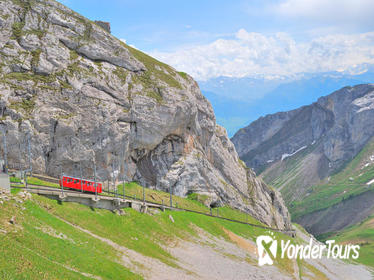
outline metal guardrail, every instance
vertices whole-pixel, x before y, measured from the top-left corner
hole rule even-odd
[[[99,195],[99,197],[116,198],[120,198],[132,200],[143,203],[151,204],[159,206],[161,208],[173,210],[184,211],[198,214],[229,221],[232,222],[243,224],[258,228],[289,234],[293,235],[297,234],[295,230],[283,230],[275,228],[260,225],[229,218],[211,214],[189,209],[172,206],[167,205],[156,202],[150,201],[145,199],[137,198],[133,196],[125,195],[119,195],[118,193],[105,190],[102,191],[108,194],[111,196]],[[72,190],[64,188],[63,191],[58,188],[50,187],[39,185],[29,185],[29,187],[21,187],[12,186],[12,188],[25,189],[41,190],[48,191],[48,190],[53,191],[60,191],[66,193],[72,193],[76,194],[81,192],[78,190]],[[91,193],[85,192],[85,194],[94,196],[96,195]],[[42,188],[34,188],[36,187],[44,187]]]

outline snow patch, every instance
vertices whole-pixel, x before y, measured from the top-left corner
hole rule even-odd
[[[311,144],[312,145],[314,145],[316,142],[316,140],[313,140]]]
[[[282,161],[286,158],[290,157],[294,155],[304,149],[308,147],[306,146],[304,146],[300,148],[294,152],[290,154],[286,154],[288,153],[282,155],[281,160]]]
[[[374,183],[374,179],[370,180],[372,181],[367,182],[367,185],[370,185]]]
[[[275,160],[268,160],[267,163],[271,163]]]
[[[370,161],[365,164],[360,168],[363,169],[373,164],[374,162],[374,155],[371,155],[369,158]]]
[[[353,100],[352,104],[356,105],[357,106],[361,108],[357,111],[358,113],[364,111],[374,109],[374,91],[371,92],[360,98]]]

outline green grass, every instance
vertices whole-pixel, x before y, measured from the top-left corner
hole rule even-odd
[[[0,249],[0,279],[92,279],[81,274],[80,272],[99,276],[103,279],[140,279],[141,277],[134,274],[119,264],[119,258],[115,251],[110,246],[87,235],[62,221],[48,211],[47,207],[49,200],[33,195],[33,201],[28,201],[24,204],[25,210],[23,210],[12,201],[7,201],[0,208],[0,228],[7,231],[6,235],[1,234]],[[16,218],[16,225],[12,225],[8,222],[11,216]],[[53,207],[52,203],[49,207]]]
[[[208,200],[208,196],[195,193],[190,193],[187,198],[179,197],[181,196],[172,195],[172,201],[174,207],[196,211],[217,216],[217,214],[222,217],[264,226],[266,226],[248,214],[238,210],[231,208],[228,206],[213,208],[212,209],[203,203]],[[170,194],[166,192],[145,188],[144,187],[145,195],[145,200],[169,206],[170,204]],[[143,187],[134,181],[129,183],[125,183],[125,195],[138,199],[143,199]],[[35,177],[28,177],[27,182],[32,185],[37,185],[49,187],[60,188],[59,184],[45,181]],[[118,195],[123,196],[123,183],[117,186]],[[107,185],[103,182],[103,193],[98,195],[106,195]],[[21,182],[21,179],[15,177],[11,177],[12,182]]]
[[[143,214],[130,209],[125,209],[125,216],[120,216],[106,210],[92,208],[74,203],[68,203],[51,200],[41,196],[32,195],[32,199],[24,203],[25,211],[11,200],[0,206],[0,228],[9,232],[0,239],[0,263],[1,279],[86,279],[84,275],[66,268],[68,267],[106,279],[136,279],[140,277],[132,273],[127,269],[118,264],[120,256],[113,248],[70,225],[75,224],[99,236],[104,237],[120,245],[150,257],[155,258],[172,267],[179,267],[174,257],[165,249],[179,239],[188,240],[192,238],[200,238],[196,226],[217,237],[230,241],[227,230],[254,242],[259,235],[268,234],[267,230],[203,215],[181,211],[166,211],[151,215]],[[227,207],[223,207],[219,209],[221,215],[239,219],[244,218],[242,213]],[[277,259],[275,265],[285,273],[292,271],[292,263],[286,259]],[[191,199],[184,199],[186,204],[202,207],[198,201]],[[287,240],[291,238],[281,233],[274,232],[275,238]],[[130,183],[127,190],[137,191],[140,187],[134,183]],[[8,221],[12,215],[16,217],[16,226],[10,225]],[[250,222],[261,224],[253,218],[248,216]],[[170,222],[169,215],[173,215],[174,223]],[[299,242],[295,238],[292,242]],[[12,189],[13,194],[17,193]]]
[[[357,261],[362,264],[370,266],[374,268],[374,216],[371,216],[364,221],[358,224],[349,227],[340,232],[327,234],[324,236],[319,237],[324,240],[330,239],[334,239],[340,243],[347,243],[356,244],[360,245],[360,255]]]
[[[151,72],[156,78],[161,80],[170,86],[175,88],[182,89],[181,84],[176,80],[174,76],[177,75],[176,71],[174,70],[168,65],[159,61],[148,55],[136,49],[129,46],[124,43],[121,44],[127,48],[134,57],[144,64],[147,69],[150,73],[144,73],[140,76],[148,75],[149,77]],[[184,77],[184,74],[178,73],[183,77]],[[145,82],[150,83],[150,81],[148,80]]]
[[[60,188],[59,184],[46,181],[40,179],[35,177],[28,177],[27,180],[28,184],[37,185],[45,186],[47,187],[51,187]]]
[[[172,195],[173,206],[176,207],[189,209],[206,213],[210,213],[209,208],[204,205],[200,202],[194,199],[183,198],[175,195]],[[145,188],[145,200],[162,204],[170,206],[170,194],[166,192]],[[125,183],[125,192],[126,196],[136,197],[138,199],[143,199],[143,189],[140,185],[135,182]],[[119,195],[123,195],[123,183],[117,186]],[[104,190],[106,190],[106,186],[104,186]]]
[[[364,167],[365,162],[367,162],[370,155],[374,155],[374,139],[372,139],[353,160],[348,163],[344,168],[344,169],[330,177],[330,180],[310,188],[310,194],[305,198],[300,201],[295,201],[289,204],[289,209],[292,215],[292,218],[295,219],[306,214],[310,213],[330,207],[343,201],[366,192],[374,190],[374,183],[369,187],[366,183],[374,178],[374,164]]]
[[[238,210],[233,209],[227,206],[209,209],[211,208],[203,204],[208,198],[208,196],[195,193],[191,193],[185,198],[180,197],[175,195],[172,195],[173,206],[176,207],[190,210],[197,211],[208,214],[212,213],[215,217],[217,214],[221,217],[227,218],[260,225],[265,225],[260,222],[251,216],[245,213]],[[154,190],[145,187],[145,200],[162,204],[169,206],[170,204],[170,194],[162,191]],[[135,182],[125,183],[125,194],[128,196],[135,197],[139,199],[143,199],[143,189],[140,185]],[[123,184],[117,186],[118,191],[119,195],[123,194]]]
[[[11,176],[12,177],[9,177],[11,183],[21,183],[21,179],[20,178]]]

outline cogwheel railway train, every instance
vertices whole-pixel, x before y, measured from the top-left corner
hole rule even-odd
[[[72,189],[86,192],[97,193],[102,193],[102,184],[100,183],[84,179],[67,176],[64,175],[59,181],[60,187]]]

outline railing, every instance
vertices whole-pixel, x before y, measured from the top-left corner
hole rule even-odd
[[[275,231],[287,234],[294,236],[296,235],[296,231],[291,229],[284,230],[256,224],[225,217],[219,216],[219,212],[217,210],[217,216],[211,213],[207,213],[195,210],[193,210],[176,206],[164,205],[166,204],[156,202],[154,201],[146,200],[143,193],[143,198],[138,198],[135,196],[126,195],[106,190],[103,190],[103,193],[98,196],[101,197],[119,198],[137,201],[141,203],[156,205],[160,208],[190,212],[215,218],[232,222],[248,225],[250,226],[267,230]],[[49,187],[38,185],[29,185],[28,187],[14,186],[13,184],[12,188],[27,189],[50,191],[60,191],[64,194],[70,194],[76,194],[81,192],[78,190],[73,190],[64,188],[60,189],[59,188]],[[85,194],[95,196],[95,193],[91,193],[85,192]]]

